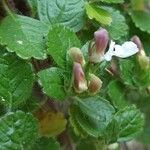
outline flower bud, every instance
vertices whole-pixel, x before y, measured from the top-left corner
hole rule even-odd
[[[81,64],[82,65],[86,64],[85,63],[84,57],[83,54],[79,48],[73,47],[69,49],[68,53],[73,62],[77,62]]]
[[[145,52],[141,41],[139,37],[137,36],[133,36],[131,40],[132,41],[136,44],[139,50],[140,50],[137,56],[137,59],[139,64],[142,70],[143,69],[144,70],[149,69],[150,65],[150,61],[149,57],[147,57]]]
[[[77,93],[81,93],[87,90],[88,89],[87,86],[87,82],[85,78],[85,76],[80,63],[74,62],[73,71],[74,85],[75,90]]]
[[[143,49],[143,46],[141,41],[139,37],[135,35],[135,36],[132,37],[131,40],[133,42],[137,45],[138,49],[141,50]]]
[[[89,50],[89,55],[91,63],[92,62],[97,63],[101,62],[102,58],[103,58],[105,51],[106,48],[109,40],[108,33],[105,29],[102,28],[100,29],[94,33],[94,35],[95,43],[91,43],[91,46]]]
[[[88,88],[89,92],[95,94],[100,91],[101,87],[102,87],[102,83],[101,79],[100,79],[96,76],[94,74],[90,74],[90,80],[89,78]]]
[[[103,54],[104,55],[105,50],[107,46],[109,39],[107,30],[106,30],[102,28],[100,29],[94,33],[95,42],[96,46],[96,53],[99,54]]]
[[[149,57],[145,56],[147,55],[142,55],[141,52],[139,55],[138,53],[137,59],[141,68],[141,69],[146,70],[150,68],[150,61]]]

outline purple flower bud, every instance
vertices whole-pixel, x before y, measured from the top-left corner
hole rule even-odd
[[[108,33],[107,30],[106,30],[102,28],[97,31],[93,33],[95,34],[94,35],[96,47],[96,53],[98,54],[102,54],[103,55],[107,46],[109,39]]]
[[[139,37],[135,35],[135,36],[132,37],[131,40],[133,42],[136,44],[139,50],[142,50],[143,48],[141,41]]]
[[[100,91],[101,87],[102,87],[102,83],[101,79],[94,75],[95,74],[90,74],[90,77],[88,87],[89,92],[95,94]]]
[[[74,62],[73,70],[74,84],[75,91],[78,93],[81,93],[87,90],[87,82],[85,78],[85,76],[80,63]]]

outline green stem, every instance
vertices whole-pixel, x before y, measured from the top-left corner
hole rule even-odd
[[[131,3],[133,10],[138,11],[143,11],[144,9],[144,0],[131,0]]]

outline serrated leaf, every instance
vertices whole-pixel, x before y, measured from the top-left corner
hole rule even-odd
[[[12,52],[16,52],[17,55],[24,59],[28,59],[32,57],[39,59],[43,59],[46,58],[45,47],[45,36],[47,35],[48,31],[48,26],[47,26],[39,21],[25,16],[14,15],[12,18],[12,16],[8,16],[1,22],[0,27],[0,42],[2,45],[6,45],[7,49]]]
[[[114,106],[119,109],[122,108],[124,108],[127,104],[127,102],[125,100],[124,93],[124,89],[118,81],[111,81],[108,86],[108,94],[111,99]]]
[[[58,135],[65,130],[67,121],[64,117],[63,113],[59,112],[47,111],[44,111],[40,110],[36,112],[36,117],[38,118],[39,122],[39,129],[40,135],[50,137],[56,136]]]
[[[119,40],[119,39],[128,35],[129,33],[128,25],[126,23],[125,17],[119,12],[120,11],[113,8],[109,7],[101,7],[108,11],[111,15],[112,19],[111,25],[105,28],[107,29],[109,33],[111,38],[115,40]]]
[[[76,33],[73,33],[70,29],[63,26],[53,26],[50,30],[48,36],[48,41],[47,46],[48,44],[48,51],[47,49],[48,54],[49,54],[53,57],[54,61],[58,64],[57,65],[63,68],[65,67],[66,63],[66,54],[68,50],[72,47],[79,47],[80,49],[80,42],[75,34]]]
[[[94,19],[100,23],[104,24],[105,25],[110,25],[112,21],[111,14],[107,11],[104,9],[100,7],[95,4],[92,3],[92,4],[87,3],[85,6],[87,15],[88,15],[89,19]]]
[[[72,29],[76,32],[80,30],[83,27],[84,23],[84,4],[85,4],[84,0],[64,0],[39,0],[38,3],[38,13],[40,20],[48,24],[54,25],[55,24],[60,24],[68,27]]]
[[[144,11],[146,12],[142,11],[134,11],[130,12],[131,17],[136,26],[136,27],[140,28],[140,30],[150,33],[150,11]]]
[[[9,53],[4,53],[4,54],[0,56],[0,103],[5,105],[5,106],[10,108],[15,108],[19,106],[21,104],[25,102],[29,97],[31,93],[34,80],[34,75],[30,64],[20,59],[14,55],[8,54]]]
[[[42,137],[40,138],[36,141],[36,143],[33,148],[32,150],[59,150],[60,148],[60,144],[55,140],[57,139],[51,138]]]
[[[44,70],[43,70],[38,73],[39,81],[40,84],[43,88],[44,94],[45,92],[48,96],[53,98],[57,100],[64,100],[66,94],[65,93],[63,85],[62,73],[60,69],[55,67],[52,67],[52,68]]]
[[[94,97],[90,98],[86,98],[82,100],[78,100],[78,102],[77,104],[72,106],[71,108],[70,115],[71,120],[70,120],[72,125],[78,133],[79,135],[97,137],[102,136],[104,131],[112,118],[113,114],[115,111],[113,107],[111,106],[109,102],[99,97]]]
[[[25,113],[21,111],[16,111],[18,112],[13,112],[9,113],[4,116],[0,118],[0,149],[4,150],[19,149],[23,149],[24,145],[27,149],[28,146],[32,145],[32,144],[37,137],[38,134],[37,123],[36,119],[30,114],[25,114]]]
[[[115,118],[115,120],[119,123],[120,129],[118,141],[126,141],[130,140],[134,138],[143,130],[144,122],[144,118],[141,112],[133,106],[131,107],[127,107],[117,112],[114,118]]]
[[[96,0],[96,1],[103,1],[101,2],[110,3],[123,3],[125,1],[123,0]],[[90,1],[95,1],[93,0]]]

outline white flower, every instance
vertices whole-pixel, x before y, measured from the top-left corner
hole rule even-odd
[[[114,44],[116,43],[112,41],[111,41],[109,49],[104,56],[104,57],[103,59],[107,61],[110,61],[112,58],[112,56],[116,56],[122,58],[126,58],[131,56],[137,53],[139,50],[136,44],[131,41],[128,41],[121,45]]]

